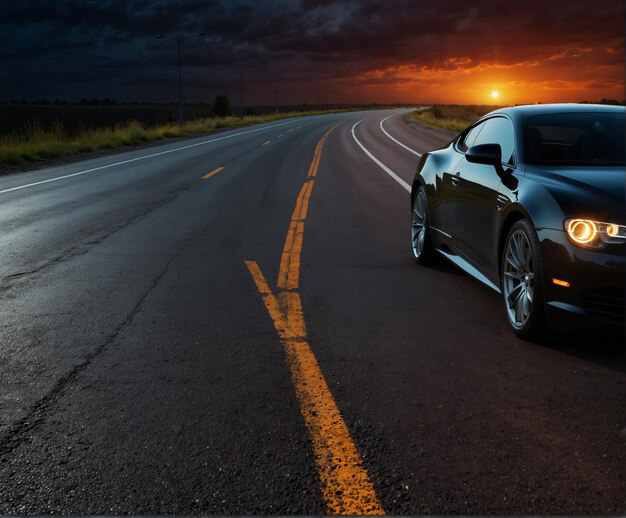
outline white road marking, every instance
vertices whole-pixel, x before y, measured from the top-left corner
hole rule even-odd
[[[382,120],[381,121],[379,125],[384,134],[397,144],[417,156],[421,158],[422,154],[416,151],[399,141],[387,132],[384,127],[383,124],[386,120],[393,116],[394,115],[390,115]]]
[[[380,167],[390,176],[403,187],[406,191],[411,192],[411,186],[401,178],[372,154],[358,139],[355,134],[355,129],[357,125],[366,119],[362,119],[353,125],[351,130],[352,136],[355,141],[358,145],[364,152],[368,156]]]
[[[0,194],[2,194],[56,181],[82,175],[93,172],[150,158],[179,151],[215,142],[236,137],[242,135],[266,130],[287,124],[296,122],[292,120],[285,122],[232,134],[216,138],[201,142],[183,146],[168,150],[109,164],[78,172],[48,179],[19,186],[0,190]]]

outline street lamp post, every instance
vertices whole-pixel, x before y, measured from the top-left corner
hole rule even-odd
[[[181,41],[177,38],[178,60],[178,79],[179,101],[179,124],[180,128],[183,128],[184,124],[183,104],[182,97],[182,83],[181,60]]]
[[[244,116],[243,97],[243,72],[240,72],[240,103],[241,109],[240,107],[241,113],[241,118],[245,117]]]
[[[176,41],[177,45],[178,57],[178,82],[179,104],[179,125],[182,129],[184,126],[183,102],[182,95],[182,81],[181,58],[181,44],[184,42],[197,37],[203,37],[207,34],[203,33],[198,33],[198,34],[185,38],[175,38],[163,35],[163,34],[156,35],[156,38],[161,39],[168,39]]]
[[[244,117],[245,113],[244,100],[244,75],[249,76],[253,69],[249,69],[243,70],[237,66],[227,66],[226,70],[234,72],[239,72],[239,84],[240,102],[239,111],[240,117]]]

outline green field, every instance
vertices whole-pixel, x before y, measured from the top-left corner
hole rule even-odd
[[[225,129],[233,128],[288,118],[367,109],[380,109],[386,107],[377,105],[356,106],[346,105],[331,105],[329,110],[319,106],[282,106],[279,113],[274,112],[275,107],[254,108],[258,115],[218,117],[212,117],[210,105],[185,105],[185,127],[180,129],[177,122],[178,105],[149,105],[145,104],[131,105],[48,105],[8,104],[0,104],[0,169],[32,162],[38,162],[106,149],[112,149],[142,144],[165,139],[206,134]]]
[[[51,127],[44,127],[42,123],[36,121],[27,125],[24,130],[0,137],[0,167],[17,165],[27,162],[32,162],[106,149],[111,149],[136,145],[169,138],[206,134],[223,129],[234,128],[286,118],[337,112],[347,110],[321,110],[319,111],[302,111],[240,117],[233,116],[196,119],[189,122],[182,129],[175,123],[149,125],[136,120],[118,123],[111,127],[97,127],[92,125],[86,129],[68,131],[60,121],[54,122]]]
[[[460,132],[472,123],[484,115],[501,107],[490,105],[433,105],[426,109],[414,111],[410,116],[414,121],[431,126],[441,128],[456,133]]]
[[[74,134],[84,130],[96,128],[109,128],[131,121],[137,121],[146,127],[174,122],[178,120],[178,104],[118,104],[114,105],[64,104],[34,104],[0,103],[0,135],[29,134],[33,125],[45,130],[50,130],[61,125],[67,134]],[[184,104],[185,119],[190,121],[211,116],[211,104]]]

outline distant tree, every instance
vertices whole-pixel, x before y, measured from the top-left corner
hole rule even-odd
[[[444,115],[441,109],[438,105],[433,105],[430,110],[432,114],[435,118],[440,119],[444,118]]]
[[[615,99],[611,99],[603,98],[599,103],[599,104],[614,105],[620,105],[620,101],[619,101]]]
[[[217,95],[213,103],[212,107],[212,111],[215,116],[221,117],[225,117],[231,114],[230,102],[227,95]]]
[[[253,116],[257,115],[257,113],[256,109],[252,107],[248,107],[247,109],[246,107],[245,115],[248,116]]]
[[[595,104],[616,105],[624,105],[625,101],[624,100],[610,99],[604,98],[598,101],[590,101],[586,100],[580,101],[580,104]]]

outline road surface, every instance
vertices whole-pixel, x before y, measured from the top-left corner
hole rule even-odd
[[[499,296],[449,264],[423,269],[413,263],[409,249],[410,208],[408,190],[420,153],[447,143],[448,134],[406,123],[404,110],[328,115],[286,120],[0,178],[0,514],[367,514],[626,514],[626,416],[623,344],[559,335],[540,345],[517,340],[508,329]]]

